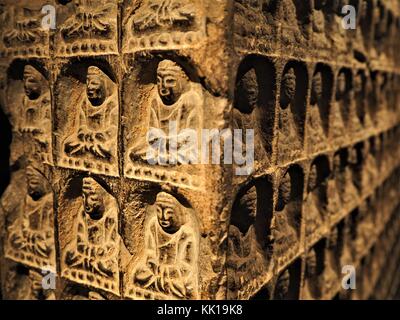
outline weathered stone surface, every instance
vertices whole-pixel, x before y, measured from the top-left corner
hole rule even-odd
[[[4,0],[0,5],[0,159],[0,178],[0,282],[3,299],[56,299],[79,300],[124,299],[388,299],[400,297],[400,210],[398,181],[400,176],[400,77],[399,60],[400,4],[394,0],[352,0],[357,12],[355,31],[343,29],[341,9],[347,1],[261,0],[52,0]],[[357,290],[342,290],[343,266],[355,266]],[[55,288],[45,289],[40,285],[46,269],[56,273]],[[43,21],[54,8],[55,28],[46,28]]]

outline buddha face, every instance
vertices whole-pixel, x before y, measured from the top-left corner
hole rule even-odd
[[[334,172],[338,173],[340,171],[341,167],[341,158],[339,153],[338,153],[334,155],[333,164],[333,166]]]
[[[171,203],[162,202],[158,202],[156,203],[157,215],[159,224],[164,231],[171,234],[174,233],[179,230],[180,226],[179,215],[179,208],[178,208]]]
[[[358,160],[358,158],[357,149],[353,147],[354,148],[350,148],[349,151],[348,162],[351,164],[357,164]]]
[[[86,86],[87,84],[87,96],[89,100],[93,106],[97,106],[102,105],[106,98],[105,82],[99,74],[89,73],[88,72]]]
[[[27,179],[28,194],[32,199],[36,201],[43,197],[46,193],[46,189],[44,183],[42,175],[36,170],[32,167],[28,165],[26,173]]]
[[[291,67],[285,74],[282,79],[281,96],[281,107],[284,108],[293,100],[295,96],[296,86],[296,76],[294,71]]]
[[[317,273],[317,258],[316,253],[314,249],[313,249],[308,253],[306,261],[306,273],[309,278],[310,278],[316,275]]]
[[[329,242],[329,243],[332,248],[336,246],[338,244],[339,236],[339,232],[338,228],[334,228],[332,232],[330,233]]]
[[[257,107],[258,103],[259,95],[259,91],[256,70],[252,69],[246,73],[240,80],[237,84],[236,95],[235,97],[237,106],[236,106],[242,113],[249,114]]]
[[[26,96],[31,100],[35,100],[39,98],[41,94],[41,76],[39,72],[31,66],[27,65],[28,66],[25,66],[23,79],[24,89]]]
[[[104,213],[105,208],[104,207],[104,202],[100,192],[94,181],[89,179],[85,181],[84,179],[82,196],[85,213],[90,216],[91,219],[97,220],[101,219]]]
[[[157,82],[158,92],[164,104],[169,105],[175,104],[186,90],[187,81],[186,76],[183,71],[178,65],[171,61],[167,60],[161,62],[158,68],[157,73]]]
[[[279,211],[283,210],[285,206],[289,203],[290,199],[291,191],[291,183],[290,174],[287,172],[283,178],[279,187],[279,193],[278,197],[277,210]]]
[[[312,81],[312,85],[311,102],[312,104],[316,104],[320,102],[322,98],[323,90],[323,82],[321,72],[319,72],[315,74]]]
[[[336,96],[338,100],[339,99],[342,98],[345,93],[347,88],[346,87],[346,77],[344,73],[340,73],[337,80]]]
[[[310,171],[308,181],[308,188],[309,192],[314,190],[317,186],[318,175],[317,166],[314,164],[313,164]]]
[[[364,79],[362,74],[360,73],[356,75],[354,81],[354,88],[355,92],[359,93],[363,91],[363,87]]]

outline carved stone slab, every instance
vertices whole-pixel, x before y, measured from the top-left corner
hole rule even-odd
[[[56,132],[57,162],[59,167],[71,168],[113,176],[119,176],[117,143],[119,104],[118,91],[112,74],[98,66],[83,63],[77,68],[72,66],[66,69],[66,73],[59,77],[56,92],[57,118]],[[70,86],[77,88],[70,94]]]
[[[129,13],[125,18],[123,44],[123,52],[132,52],[146,50],[179,49],[196,47],[200,47],[206,37],[206,22],[203,0],[146,0],[130,5],[125,10]]]
[[[44,29],[41,24],[43,16],[42,11],[43,6],[48,3],[42,3],[27,1],[22,1],[22,3],[17,5],[15,4],[0,5],[0,23],[1,27],[0,36],[0,56],[5,57],[20,57],[24,56],[37,57],[48,57],[50,53],[49,36],[50,33],[48,29]]]
[[[151,61],[151,73],[133,81],[127,78],[125,92],[135,92],[139,94],[124,98],[125,104],[123,134],[126,145],[124,159],[124,176],[141,180],[167,183],[178,186],[183,186],[193,189],[204,189],[205,182],[202,178],[204,167],[201,163],[202,131],[204,127],[204,109],[207,105],[206,93],[200,84],[191,80],[181,65],[171,60],[166,59],[159,61]],[[149,84],[147,77],[152,79]]]
[[[35,153],[35,158],[49,165],[53,165],[52,144],[52,103],[48,73],[44,64],[36,60],[25,61],[21,60],[16,60],[10,66],[9,70],[13,71],[9,73],[8,80],[8,84],[6,90],[7,107],[10,113],[11,120],[14,124],[13,128],[15,132],[14,135],[20,137],[24,142],[26,152]]]
[[[53,192],[49,183],[48,179],[42,171],[33,165],[28,165],[25,171],[26,177],[26,185],[19,180],[12,180],[19,185],[14,187],[22,187],[23,193],[22,195],[23,199],[18,206],[13,206],[5,199],[3,199],[3,207],[11,209],[5,212],[10,220],[13,216],[13,221],[7,227],[7,237],[5,243],[5,256],[10,259],[24,264],[31,267],[39,268],[50,267],[54,269],[56,265],[55,258],[54,225],[53,198]]]
[[[171,194],[164,192],[159,192],[156,197],[155,203],[148,207],[147,215],[144,221],[144,246],[140,254],[131,262],[125,277],[125,296],[134,299],[196,299],[200,298],[198,273],[199,263],[199,246],[200,239],[197,220],[192,209],[184,206]]]
[[[71,56],[82,55],[89,56],[103,54],[118,54],[118,32],[117,28],[118,6],[118,1],[92,0],[73,0],[64,5],[58,5],[57,9],[59,13],[59,25],[55,37],[56,56]]]
[[[66,192],[77,185],[80,187],[80,196],[75,189],[71,209],[71,217],[59,213],[61,221],[66,227],[62,228],[62,232],[68,227],[69,237],[61,237],[61,276],[72,281],[119,295],[119,267],[120,237],[118,231],[118,215],[119,209],[115,198],[107,191],[103,181],[87,177],[83,178],[72,178],[67,185]]]

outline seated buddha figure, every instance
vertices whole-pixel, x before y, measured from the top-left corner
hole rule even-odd
[[[323,224],[324,220],[323,213],[326,209],[326,193],[325,195],[326,186],[321,180],[320,174],[316,163],[313,163],[311,167],[308,179],[307,194],[304,204],[304,212],[306,224],[306,236],[312,236]]]
[[[293,68],[290,68],[283,76],[282,80],[281,93],[279,117],[278,149],[278,157],[283,162],[289,161],[295,157],[301,151],[302,143],[300,133],[297,122],[296,115],[292,112],[297,108],[295,99],[296,91],[296,80],[297,82],[296,74]]]
[[[341,195],[343,191],[344,184],[343,180],[342,161],[340,151],[339,151],[334,154],[333,160],[332,173],[327,184],[328,206],[328,212],[334,217],[340,215],[341,211]]]
[[[323,144],[324,139],[326,139],[326,134],[324,126],[323,117],[327,117],[327,114],[323,114],[322,110],[326,108],[326,102],[324,88],[324,82],[323,75],[321,71],[317,71],[313,76],[310,102],[309,115],[309,125],[308,123],[310,142],[310,147],[314,150],[320,148]]]
[[[44,176],[33,166],[29,165],[26,169],[27,187],[27,191],[23,207],[23,213],[8,229],[8,241],[10,245],[8,255],[13,255],[13,251],[23,252],[28,255],[50,260],[51,254],[54,249],[53,218],[53,195],[49,184]],[[52,260],[47,262],[51,264]]]
[[[186,208],[180,204],[176,198],[169,194],[161,191],[157,196],[154,208],[156,212],[150,216],[146,224],[145,231],[145,246],[142,258],[138,262],[133,270],[133,286],[141,288],[156,293],[160,293],[178,299],[196,299],[198,292],[198,253],[199,249],[198,245],[199,241],[198,236],[190,222],[187,214],[185,214]]]
[[[20,132],[31,134],[34,139],[39,143],[42,151],[48,153],[51,146],[51,134],[52,130],[51,121],[51,105],[50,92],[48,87],[48,83],[44,76],[37,69],[31,65],[27,64],[24,68],[23,74],[24,94],[22,102],[22,113],[20,127]]]
[[[346,117],[350,116],[349,115],[348,100],[347,94],[348,96],[348,88],[347,80],[345,72],[340,72],[337,79],[336,83],[336,87],[335,100],[333,103],[332,114],[332,136],[336,139],[342,139],[345,133],[344,128],[346,127],[347,121]]]
[[[375,156],[375,150],[374,140],[370,139],[370,140],[365,141],[362,150],[363,165],[363,169],[362,176],[363,182],[362,184],[364,189],[366,189],[374,185],[376,180],[377,174],[377,162]]]
[[[114,83],[102,70],[95,66],[90,66],[87,71],[86,88],[86,94],[80,98],[77,108],[78,111],[75,120],[72,132],[65,139],[63,143],[63,151],[70,157],[80,157],[90,155],[97,159],[110,161],[116,157],[116,152],[118,124],[118,98]]]
[[[326,19],[324,11],[327,5],[327,0],[314,0],[314,3],[312,13],[312,25],[313,37],[314,41],[318,47],[322,47],[323,48],[328,46],[328,41],[326,35]]]
[[[113,279],[118,271],[119,237],[117,230],[118,226],[118,211],[117,203],[97,181],[92,178],[84,178],[82,189],[82,202],[78,212],[76,228],[76,239],[68,245],[65,256],[65,263],[69,268],[82,270],[93,273],[98,276]]]
[[[285,258],[289,251],[293,251],[298,243],[298,236],[294,226],[289,222],[290,217],[295,213],[291,204],[292,200],[292,181],[289,172],[286,172],[282,179],[281,183],[279,187],[278,200],[275,209],[275,213],[271,222],[272,240],[274,244],[274,251],[280,261]]]
[[[146,139],[140,139],[132,146],[129,156],[132,161],[139,160],[144,160],[152,164],[180,164],[194,161],[198,159],[198,143],[202,126],[202,97],[201,88],[196,87],[196,84],[190,81],[183,69],[176,63],[170,60],[163,60],[158,64],[157,73],[157,85],[153,90],[149,99],[150,103],[149,107],[150,112],[147,135]]]

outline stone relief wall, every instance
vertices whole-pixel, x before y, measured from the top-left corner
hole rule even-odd
[[[86,0],[18,1],[4,0],[0,7],[0,76],[1,138],[7,145],[6,121],[12,133],[9,155],[0,156],[10,174],[1,174],[0,225],[0,282],[3,299],[74,299],[81,300],[128,299],[355,299],[399,297],[400,283],[400,209],[398,185],[400,174],[400,94],[399,43],[395,40],[400,28],[400,6],[396,0],[351,0],[358,12],[356,30],[345,30],[340,26],[343,1],[293,0],[112,0]],[[191,128],[199,142],[205,129],[222,131],[228,129],[254,130],[254,169],[247,175],[234,174],[240,164],[213,163],[211,154],[205,154],[206,163],[183,163],[184,155],[197,156],[199,147],[186,148],[187,136],[178,139],[176,155],[168,149],[174,144],[173,131],[183,132]],[[357,270],[357,291],[341,290],[343,265],[354,265]],[[54,5],[57,16],[56,29],[45,30],[41,25],[43,5]],[[157,143],[157,137],[146,134],[153,129],[165,133],[166,148],[154,150],[158,163],[151,163],[147,144]],[[40,282],[47,267],[57,273],[55,289],[44,290]],[[208,147],[216,143],[210,136],[201,142]]]
[[[390,144],[399,131],[398,104],[399,95],[396,83],[399,79],[395,38],[394,34],[399,30],[399,7],[396,1],[261,1],[238,0],[233,2],[234,18],[233,38],[234,64],[237,68],[234,94],[234,126],[242,129],[255,128],[255,169],[250,178],[233,176],[236,197],[232,208],[227,262],[228,282],[228,297],[234,299],[341,299],[394,298],[398,292],[398,276],[384,275],[378,272],[376,266],[398,268],[396,259],[377,258],[379,248],[387,244],[394,254],[398,248],[395,231],[391,231],[393,238],[384,244],[387,232],[398,229],[398,201],[383,191],[387,186],[396,198],[398,163],[397,146]],[[360,274],[357,292],[343,290],[341,286],[343,265],[354,265]],[[341,27],[341,7],[351,3],[357,10],[357,29],[347,31]],[[270,185],[257,195],[255,181],[265,181]],[[263,224],[261,242],[254,229],[260,228]],[[270,205],[260,206],[261,201],[269,201]],[[237,202],[241,207],[241,215],[237,214]],[[257,220],[261,216],[265,217],[262,223]],[[266,85],[260,90],[264,80]]]

